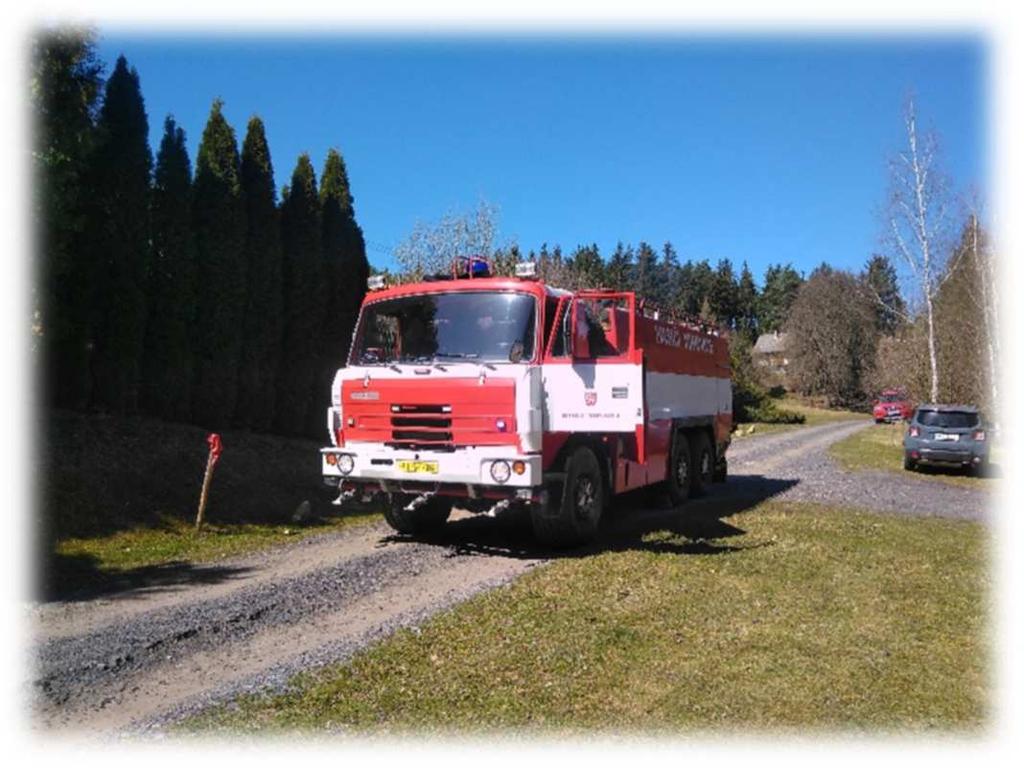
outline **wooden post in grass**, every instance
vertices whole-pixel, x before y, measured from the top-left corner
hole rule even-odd
[[[199,505],[196,518],[195,527],[197,534],[201,529],[204,518],[205,508],[207,503],[209,486],[211,481],[214,467],[218,460],[222,450],[221,440],[219,434],[211,433],[207,438],[207,442],[210,448],[200,496]]]

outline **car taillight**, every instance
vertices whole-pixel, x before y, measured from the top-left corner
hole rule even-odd
[[[914,426],[909,427],[909,433],[910,437],[919,437],[920,433],[919,427]]]
[[[972,435],[972,439],[976,441],[985,441],[985,430],[975,430]]]

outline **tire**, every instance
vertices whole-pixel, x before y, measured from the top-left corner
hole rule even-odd
[[[723,483],[727,482],[728,476],[728,465],[726,457],[721,457],[716,465],[715,472],[713,479],[713,482],[718,483]]]
[[[690,435],[690,445],[693,470],[691,484],[691,496],[700,496],[709,491],[714,475],[714,456],[707,433],[702,429]]]
[[[666,483],[666,490],[669,501],[672,506],[680,506],[689,498],[692,484],[692,467],[690,445],[685,435],[677,431],[674,436],[669,456],[669,464]]]
[[[982,478],[987,476],[989,471],[987,459],[983,459],[971,468],[971,475],[977,478]]]
[[[452,506],[452,500],[441,497],[432,497],[424,504],[411,511],[404,509],[414,497],[407,495],[391,494],[384,508],[384,517],[388,524],[397,532],[408,535],[420,535],[438,530],[444,525],[450,514]]]
[[[560,495],[556,498],[550,498],[546,504],[531,504],[531,521],[535,537],[544,545],[559,548],[575,546],[592,540],[596,535],[606,502],[605,488],[599,461],[592,450],[586,446],[576,449],[567,462],[565,478]]]
[[[905,470],[910,471],[916,471],[917,467],[917,463],[912,460],[909,454],[905,452],[903,466]]]

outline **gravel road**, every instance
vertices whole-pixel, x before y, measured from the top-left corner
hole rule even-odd
[[[872,429],[873,421],[858,421],[840,422],[738,439],[729,450],[730,494],[753,494],[764,490],[766,486],[789,486],[778,494],[778,498],[849,506],[891,514],[987,520],[990,496],[983,490],[948,485],[920,475],[874,471],[849,472],[840,468],[828,455],[828,446],[862,429]]]
[[[294,672],[346,658],[359,649],[401,627],[414,627],[436,612],[517,577],[556,555],[538,548],[520,519],[457,516],[436,540],[418,542],[395,536],[381,523],[323,535],[260,554],[218,563],[215,576],[205,573],[193,583],[128,591],[101,599],[49,603],[27,607],[33,628],[35,669],[26,685],[38,728],[113,735],[159,731],[170,721],[237,694],[282,686]],[[872,424],[858,421],[823,425],[737,440],[730,450],[730,483],[716,487],[703,506],[773,497],[848,505],[902,515],[924,515],[985,520],[988,501],[986,493],[910,476],[873,472],[844,473],[828,459],[828,445]],[[674,511],[638,508],[630,502],[616,511],[595,549],[629,546],[645,532],[679,519]]]

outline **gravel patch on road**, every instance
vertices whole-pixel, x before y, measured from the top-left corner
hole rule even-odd
[[[211,689],[155,717],[136,721],[120,732],[119,737],[163,737],[168,727],[179,721],[209,708],[228,703],[240,696],[251,695],[271,695],[286,691],[297,674],[348,661],[357,653],[372,644],[383,640],[401,629],[411,629],[414,633],[433,616],[482,592],[499,587],[512,581],[519,574],[506,574],[496,578],[451,590],[438,600],[395,615],[355,636],[326,643],[312,650],[295,655],[257,673]]]
[[[40,667],[47,673],[35,683],[53,704],[61,704],[84,694],[92,694],[111,679],[133,674],[151,665],[176,660],[205,648],[244,639],[271,625],[294,623],[311,614],[330,610],[359,596],[376,592],[397,579],[418,574],[424,567],[420,560],[435,554],[424,548],[408,547],[371,554],[287,580],[269,582],[236,591],[225,598],[183,604],[172,608],[148,612],[130,625],[109,625],[86,635],[53,640],[43,644],[39,651]]]
[[[902,475],[880,471],[846,471],[829,456],[828,447],[860,430],[868,428],[873,422],[867,420],[827,424],[775,434],[741,439],[730,448],[730,494],[762,494],[770,487],[778,489],[777,498],[853,507],[884,513],[914,516],[930,516],[987,521],[993,500],[986,490],[956,487],[908,474]]]
[[[168,712],[190,712],[216,699],[274,684],[306,666],[338,659],[403,625],[416,622],[475,593],[518,576],[539,562],[536,558],[462,555],[449,546],[407,541],[385,534],[362,538],[374,541],[361,553],[348,553],[339,560],[287,578],[253,580],[231,591],[202,600],[203,589],[196,589],[195,600],[177,600],[173,605],[136,613],[125,621],[114,621],[80,635],[50,637],[36,647],[36,674],[29,693],[42,726],[121,731],[133,724],[155,721]]]

